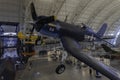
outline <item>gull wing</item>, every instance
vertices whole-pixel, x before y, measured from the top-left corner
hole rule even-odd
[[[106,65],[99,61],[98,61],[92,57],[88,55],[81,52],[79,43],[75,40],[71,38],[66,36],[62,36],[61,39],[63,46],[66,50],[67,52],[71,54],[71,55],[75,57],[89,66],[98,71],[102,74],[109,78],[109,79],[114,80],[120,80],[120,72],[119,74],[118,70],[116,70],[113,68]]]

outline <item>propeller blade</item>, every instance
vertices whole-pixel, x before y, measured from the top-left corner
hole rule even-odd
[[[35,22],[37,19],[37,15],[34,4],[32,2],[30,6],[31,8],[31,12],[32,18]]]
[[[44,16],[46,17],[42,17],[37,20],[36,24],[47,24],[51,22],[55,21],[55,16]]]
[[[45,24],[47,24],[51,22],[55,21],[55,17],[53,16],[37,16],[37,15],[34,4],[32,2],[30,5],[32,18],[34,22],[32,25],[33,25],[33,28],[31,32],[32,34],[35,28],[38,32],[44,25]]]
[[[116,46],[111,43],[99,37],[96,37],[99,39],[109,44],[114,47],[114,46]]]
[[[42,17],[41,15],[41,17],[39,16],[38,20],[33,24],[32,24],[34,28],[38,33],[44,25],[49,23],[55,21],[55,17],[53,16],[45,17],[47,16]]]

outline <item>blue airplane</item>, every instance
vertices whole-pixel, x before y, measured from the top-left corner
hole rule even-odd
[[[115,50],[107,45],[108,44],[101,44],[102,47],[106,53],[110,53],[108,55],[110,54],[111,59],[115,59],[118,58],[119,60],[120,56],[120,51]]]
[[[120,73],[111,68],[96,60],[92,57],[88,55],[81,52],[80,48],[80,44],[77,42],[81,41],[84,41],[85,37],[85,35],[92,36],[96,38],[101,39],[100,36],[102,36],[104,33],[101,34],[101,31],[105,29],[104,28],[100,29],[101,30],[97,32],[99,33],[96,33],[91,29],[84,25],[83,27],[76,26],[72,24],[67,23],[57,20],[55,20],[54,16],[37,16],[34,5],[35,4],[31,3],[31,11],[32,17],[34,22],[32,31],[30,32],[32,33],[34,29],[42,34],[52,37],[55,37],[60,38],[61,41],[65,50],[73,56],[79,60],[83,62],[94,69],[98,71],[107,77],[112,80],[120,80]],[[62,64],[61,66],[63,66]],[[105,24],[104,25],[105,27]]]

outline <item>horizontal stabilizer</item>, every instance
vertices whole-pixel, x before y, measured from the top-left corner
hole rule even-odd
[[[116,37],[114,36],[104,36],[100,38],[104,39],[114,39]]]
[[[104,44],[101,44],[102,48],[106,51],[104,52],[110,52],[112,54],[118,53],[118,52],[112,49],[108,46]]]

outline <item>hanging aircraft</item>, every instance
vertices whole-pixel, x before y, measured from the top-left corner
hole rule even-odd
[[[31,3],[31,9],[32,17],[34,22],[33,24],[33,28],[31,32],[31,34],[33,30],[36,29],[36,31],[40,32],[42,34],[47,35],[51,37],[55,37],[60,38],[61,41],[66,51],[79,60],[83,62],[94,69],[98,71],[107,77],[112,80],[120,80],[120,73],[111,68],[96,60],[90,56],[88,56],[88,55],[81,52],[80,48],[80,44],[77,42],[82,41],[83,41],[86,34],[87,35],[92,36],[97,38],[100,39],[99,35],[94,32],[89,28],[85,26],[83,27],[79,27],[72,24],[66,23],[55,19],[54,16],[37,16],[34,5],[35,4]],[[50,25],[49,23],[53,24],[55,26]]]
[[[105,32],[107,28],[107,24],[105,23],[104,23],[96,34],[91,28],[86,25],[82,23],[83,28],[84,27],[88,27],[86,28],[89,32],[87,32],[86,33],[85,39],[86,37],[85,41],[100,41],[100,39],[96,38],[95,35],[96,35],[100,38],[102,39]],[[89,33],[90,32],[93,32],[93,34]],[[88,35],[89,35],[89,36],[88,37]]]
[[[111,48],[105,44],[101,44],[101,45],[104,50],[104,51],[108,53],[109,56],[110,54],[110,58],[113,59],[118,59],[116,58],[120,59],[120,51],[117,51]]]
[[[108,52],[112,54],[119,54],[120,52],[118,51],[113,50],[113,49],[108,46],[104,44],[101,44],[102,48],[106,51],[104,52]]]

